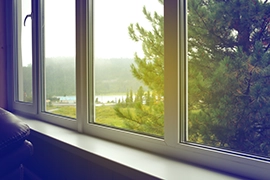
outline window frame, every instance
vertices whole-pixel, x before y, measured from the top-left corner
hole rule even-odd
[[[32,0],[32,11],[31,15],[32,27],[32,70],[33,78],[32,82],[33,90],[33,103],[21,102],[16,99],[17,84],[16,86],[17,77],[17,73],[16,69],[18,56],[16,55],[18,51],[17,46],[17,16],[18,18],[17,9],[17,1],[21,0],[12,0],[6,1],[7,15],[8,19],[7,22],[7,44],[9,48],[7,50],[7,66],[10,71],[7,77],[9,82],[7,86],[8,90],[8,108],[9,110],[29,117],[33,117],[47,122],[65,127],[69,129],[77,130],[77,122],[70,118],[62,117],[44,112],[44,105],[42,102],[44,98],[44,92],[42,88],[40,88],[42,83],[44,82],[42,71],[43,65],[43,60],[44,56],[43,51],[44,46],[43,41],[44,40],[43,33],[43,26],[44,20],[43,22],[44,15],[43,17],[44,0]]]
[[[7,27],[9,32],[7,38],[9,47],[7,57],[9,71],[8,78],[8,106],[9,110],[22,113],[28,116],[34,117],[41,120],[83,133],[144,150],[161,155],[212,169],[251,178],[268,178],[269,174],[270,164],[269,159],[217,148],[185,142],[186,137],[187,115],[186,105],[187,97],[187,89],[186,85],[187,81],[186,71],[187,67],[186,59],[187,55],[187,19],[186,15],[187,9],[186,4],[188,0],[176,0],[164,1],[164,31],[165,73],[165,103],[164,139],[158,138],[89,123],[87,118],[92,117],[94,111],[92,102],[94,102],[92,86],[94,77],[90,75],[93,71],[92,58],[93,36],[93,14],[90,12],[93,7],[93,0],[76,0],[76,93],[77,102],[76,104],[77,118],[76,122],[72,119],[46,113],[42,104],[43,92],[41,86],[43,79],[42,70],[43,66],[42,62],[43,56],[43,40],[42,17],[44,0],[32,0],[32,8],[33,18],[32,22],[33,40],[33,104],[17,102],[14,95],[16,91],[16,73],[13,73],[16,66],[16,36],[14,37],[16,33],[16,4],[17,0],[6,0],[6,6],[12,11],[7,11],[7,17],[11,20]]]
[[[7,32],[12,32],[6,36],[9,41],[11,47],[13,48],[7,52],[9,52],[7,57],[8,59],[12,59],[12,61],[8,61],[8,68],[9,66],[13,73],[9,74],[10,78],[8,82],[14,82],[8,86],[10,86],[8,93],[9,92],[13,92],[8,95],[9,108],[10,107],[16,109],[14,110],[19,110],[26,113],[35,114],[37,113],[37,99],[35,98],[37,95],[37,88],[35,85],[37,81],[36,75],[35,77],[34,74],[37,71],[36,64],[39,61],[35,60],[37,56],[35,44],[36,42],[37,33],[38,32],[34,31],[36,25],[37,19],[37,13],[35,12],[36,8],[33,8],[36,6],[36,2],[33,0],[31,0],[31,6],[32,12],[28,12],[32,14],[30,20],[31,18],[32,25],[31,30],[32,28],[32,89],[33,93],[32,102],[27,102],[19,101],[18,94],[16,93],[20,90],[18,90],[19,72],[18,72],[20,68],[18,64],[20,63],[16,60],[18,59],[18,54],[14,52],[18,52],[18,45],[17,47],[19,35],[18,34],[18,22],[21,21],[17,19],[21,18],[18,13],[19,12],[14,9],[18,9],[20,5],[17,0],[13,0],[10,2],[13,6],[11,7],[7,5],[7,8],[11,8],[14,13],[10,14],[10,21],[13,23],[7,26]]]
[[[58,125],[69,129],[76,130],[77,130],[77,127],[78,121],[71,118],[60,116],[55,114],[49,113],[45,111],[45,106],[44,101],[46,96],[45,87],[42,85],[45,84],[45,70],[44,72],[45,67],[45,63],[44,62],[45,58],[44,47],[45,49],[44,40],[44,22],[45,24],[44,17],[44,1],[46,0],[36,0],[37,2],[36,10],[38,13],[38,17],[37,23],[36,30],[39,34],[37,44],[38,42],[39,48],[37,49],[39,61],[37,62],[39,63],[37,67],[38,71],[37,71],[36,75],[38,78],[38,91],[39,95],[36,97],[38,100],[38,112],[34,117],[39,119],[43,121]],[[77,68],[76,71],[77,73]]]

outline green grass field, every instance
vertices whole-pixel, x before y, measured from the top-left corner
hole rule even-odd
[[[115,113],[113,106],[96,106],[95,113],[95,123],[109,126],[126,129],[125,122],[124,124],[124,119],[118,117]],[[68,117],[75,118],[76,120],[76,107],[74,106],[49,106],[45,109],[48,111],[50,111],[50,113]]]
[[[114,106],[97,106],[96,109],[96,114],[95,121],[96,123],[110,126],[115,127],[121,128],[125,129],[126,127],[123,119],[117,116],[113,107]]]

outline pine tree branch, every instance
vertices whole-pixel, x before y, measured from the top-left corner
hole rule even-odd
[[[248,80],[248,84],[245,92],[243,93],[246,95],[248,95],[250,91],[251,81],[251,76]]]
[[[209,27],[213,27],[209,25],[208,25],[204,19],[197,10],[198,9],[194,9],[195,13],[197,14],[201,21],[204,25],[205,28],[201,28],[204,29],[206,29],[213,35],[217,38],[218,38],[221,43],[222,43],[224,47],[233,47],[237,45],[237,43],[231,43],[233,42],[226,43],[220,36],[216,34],[214,29],[212,28],[207,28]]]
[[[266,53],[270,47],[270,42],[264,51],[264,53]]]
[[[261,27],[258,39],[259,41],[263,35],[263,34],[265,31],[268,25],[268,22],[267,21],[268,17],[265,17],[263,23],[262,22]],[[255,41],[254,42],[255,44]]]

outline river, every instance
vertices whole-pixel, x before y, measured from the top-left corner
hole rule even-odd
[[[109,102],[116,103],[120,100],[121,101],[125,101],[126,97],[126,95],[96,95],[94,99],[94,101],[100,103],[100,104],[104,104]],[[55,96],[60,99],[59,100],[60,102],[64,102],[72,104],[72,103],[76,103],[76,96]]]

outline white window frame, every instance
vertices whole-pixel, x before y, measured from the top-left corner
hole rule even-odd
[[[12,74],[10,74],[12,84],[10,83],[9,93],[10,92],[11,92],[8,99],[9,99],[9,107],[11,107],[15,109],[15,110],[19,109],[20,111],[32,114],[36,114],[37,112],[37,99],[34,97],[37,97],[37,87],[34,85],[37,80],[35,75],[34,77],[34,73],[37,69],[36,68],[36,62],[37,50],[34,44],[36,42],[37,32],[33,30],[36,25],[37,20],[36,13],[32,12],[29,12],[29,14],[32,14],[30,19],[31,19],[32,25],[32,35],[33,33],[32,40],[32,73],[33,75],[32,80],[32,84],[33,98],[31,103],[19,101],[18,94],[16,93],[20,93],[18,89],[18,84],[16,83],[23,83],[21,82],[20,81],[20,73],[22,69],[19,65],[19,64],[23,63],[18,61],[17,60],[19,55],[17,53],[13,53],[19,51],[17,46],[20,36],[17,30],[20,25],[18,25],[21,20],[21,17],[18,17],[18,13],[20,12],[20,7],[21,3],[17,3],[20,1],[12,0],[10,3],[12,4],[14,9],[18,9],[19,11],[11,11],[14,12],[10,17],[11,22],[14,27],[15,28],[11,27],[10,32],[12,32],[12,35],[8,36],[10,41],[11,45],[14,48],[8,52],[12,53],[8,55],[8,59],[12,59],[12,62],[8,61],[9,68],[10,67],[12,67],[12,72],[15,72]],[[37,4],[32,0],[32,10],[34,9],[33,7]]]
[[[187,93],[186,85],[187,79],[186,75],[187,39],[187,27],[186,6],[187,0],[164,0],[164,17],[165,71],[165,120],[164,139],[157,138],[89,123],[88,122],[89,117],[93,119],[93,106],[94,100],[91,85],[93,76],[91,74],[93,67],[91,64],[92,60],[93,34],[93,15],[91,14],[93,6],[93,0],[76,0],[76,76],[77,120],[75,121],[68,118],[61,117],[44,112],[42,105],[42,91],[40,87],[42,82],[42,45],[42,9],[44,0],[33,0],[33,13],[36,14],[32,20],[33,26],[33,53],[33,78],[33,87],[35,91],[33,98],[33,103],[30,107],[27,103],[18,103],[14,98],[15,87],[14,83],[9,83],[9,109],[13,111],[22,112],[44,121],[55,124],[87,134],[105,139],[169,157],[217,170],[246,177],[260,179],[265,179],[269,177],[270,171],[270,163],[269,159],[231,151],[185,142],[186,134],[186,117],[187,111],[186,107]],[[8,37],[12,40],[10,46],[14,48],[8,54],[16,52],[15,46],[16,42],[12,36],[15,32],[16,26],[15,16],[16,0],[9,0],[8,7],[13,11],[8,15],[12,20],[8,27],[12,30]],[[12,63],[16,64],[16,56],[8,55],[8,58],[13,60],[8,65],[11,70],[15,69]],[[11,81],[14,82],[15,76],[12,72],[10,76]]]

